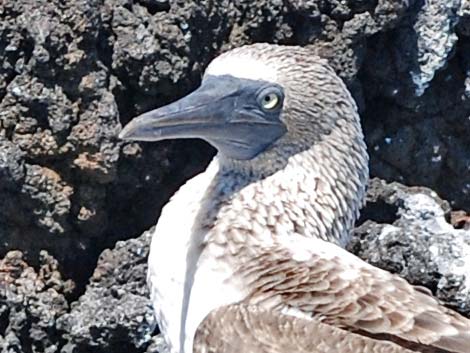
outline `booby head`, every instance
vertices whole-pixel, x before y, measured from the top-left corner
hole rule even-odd
[[[349,120],[350,124],[343,124],[345,128],[354,130],[354,135],[361,134],[357,114],[348,113],[357,110],[346,87],[324,60],[312,54],[309,50],[304,48],[263,44],[256,44],[238,48],[225,53],[213,60],[208,67],[199,88],[190,94],[173,103],[146,113],[132,120],[120,133],[120,138],[127,140],[154,141],[181,138],[203,138],[218,150],[221,160],[254,165],[266,158],[282,162],[292,155],[307,149],[327,136],[339,122]]]

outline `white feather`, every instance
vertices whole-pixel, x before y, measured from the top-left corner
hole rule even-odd
[[[149,268],[148,281],[151,291],[151,297],[155,310],[159,326],[172,353],[191,353],[194,335],[197,327],[210,311],[223,305],[230,304],[242,299],[247,295],[236,288],[236,282],[228,279],[233,278],[233,273],[224,262],[216,261],[216,256],[208,256],[199,258],[198,245],[205,236],[204,232],[199,230],[196,217],[201,210],[202,199],[218,169],[216,161],[210,165],[206,172],[192,179],[178,191],[169,203],[164,207],[153,237],[148,264]],[[191,280],[188,275],[196,264],[193,285],[188,287],[186,284]],[[206,248],[212,255],[217,254],[222,249]],[[180,331],[183,326],[185,331]]]

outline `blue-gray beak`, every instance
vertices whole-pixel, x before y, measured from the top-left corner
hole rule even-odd
[[[143,114],[135,118],[124,127],[119,136],[122,140],[155,141],[168,139],[191,138],[201,138],[208,142],[229,158],[244,160],[253,158],[279,138],[286,132],[286,128],[280,119],[283,100],[283,91],[281,87],[269,83],[235,78],[230,76],[208,76],[196,91],[171,104]]]

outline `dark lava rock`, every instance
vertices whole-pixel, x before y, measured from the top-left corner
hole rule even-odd
[[[40,255],[40,266],[37,272],[24,261],[23,254],[19,251],[10,251],[0,262],[0,348],[2,353],[17,352],[51,353],[58,352],[62,341],[61,332],[57,325],[57,319],[68,311],[68,306],[67,298],[73,289],[73,282],[63,280],[58,268],[58,262],[43,250]]]
[[[123,145],[116,137],[121,127],[121,120],[125,121],[144,109],[174,98],[178,93],[188,89],[188,82],[194,82],[193,65],[187,57],[192,53],[175,21],[177,16],[159,12],[152,15],[146,7],[149,2],[144,2],[81,0],[75,2],[23,0],[19,1],[2,1],[0,8],[0,152],[0,256],[12,249],[22,249],[31,263],[38,264],[38,250],[46,249],[60,261],[66,273],[81,285],[86,282],[102,249],[113,244],[119,237],[128,238],[139,234],[154,223],[160,208],[181,182],[202,168],[210,150],[201,143],[171,143],[155,145],[145,149],[136,144]],[[199,145],[199,151],[188,153]]]
[[[61,351],[65,353],[112,352],[116,353],[123,352],[141,351],[150,344],[155,327],[155,323],[146,285],[147,262],[148,250],[152,231],[148,231],[138,238],[117,243],[114,249],[104,251],[101,255],[94,273],[85,292],[77,302],[73,303],[70,313],[63,315],[58,325],[65,333],[63,337],[66,342]]]

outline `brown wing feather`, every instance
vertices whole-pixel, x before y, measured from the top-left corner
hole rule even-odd
[[[412,351],[390,342],[372,339],[325,324],[317,320],[309,320],[286,315],[256,306],[250,306],[241,304],[224,307],[214,310],[201,324],[196,332],[195,336],[193,353],[330,353],[414,353]]]
[[[327,253],[317,250],[313,245],[310,257],[305,261],[294,261],[292,251],[281,246],[268,250],[260,256],[253,260],[249,267],[251,287],[256,288],[248,299],[250,303],[258,304],[278,310],[293,309],[308,315],[321,317],[323,322],[355,331],[362,331],[374,336],[385,335],[392,340],[407,342],[433,348],[436,352],[445,351],[456,353],[470,353],[470,320],[445,307],[421,289],[417,289],[401,278],[397,276],[369,265],[340,247],[330,244],[321,246],[329,249]],[[263,268],[262,275],[258,276],[254,275],[257,268]],[[272,269],[272,274],[266,269]]]

